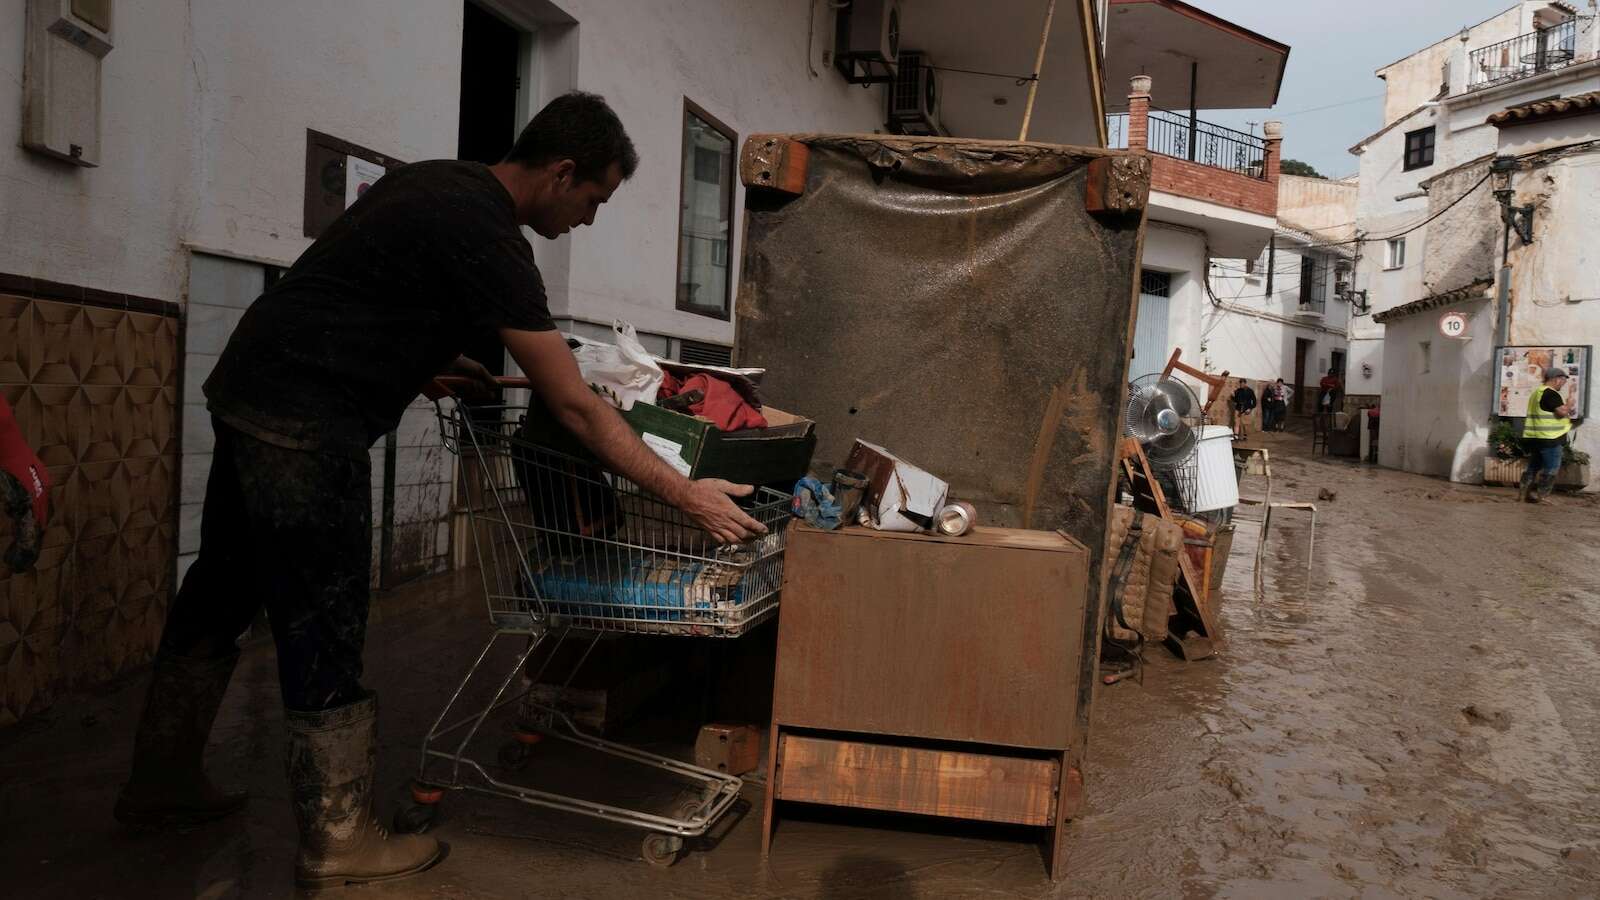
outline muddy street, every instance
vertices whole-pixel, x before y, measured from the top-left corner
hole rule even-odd
[[[1510,491],[1470,487],[1303,456],[1304,436],[1271,435],[1276,500],[1313,499],[1324,488],[1309,583],[1305,571],[1306,521],[1284,514],[1274,522],[1262,597],[1252,591],[1255,531],[1241,523],[1221,605],[1228,643],[1218,658],[1187,664],[1151,648],[1143,679],[1101,689],[1092,733],[1087,812],[1074,826],[1067,881],[1051,886],[1030,836],[1000,829],[819,816],[785,818],[766,869],[758,860],[760,784],[746,787],[754,806],[715,847],[661,871],[639,861],[636,834],[485,797],[452,797],[437,832],[452,848],[446,863],[413,881],[362,889],[363,897],[891,897],[1594,897],[1600,876],[1600,504],[1562,495],[1543,508],[1513,504]],[[0,854],[11,897],[288,897],[294,840],[281,767],[282,728],[271,644],[248,647],[213,739],[210,763],[219,781],[248,784],[254,797],[246,814],[200,833],[183,836],[126,833],[108,815],[128,759],[142,676],[95,696],[60,703],[48,714],[0,736]],[[487,630],[473,579],[447,576],[383,597],[375,607],[367,678],[382,694],[382,795],[391,809],[415,764],[417,741]]]

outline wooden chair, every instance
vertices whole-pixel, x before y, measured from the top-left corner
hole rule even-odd
[[[1329,432],[1331,427],[1332,414],[1319,412],[1312,415],[1312,455],[1317,456],[1320,446],[1321,454],[1326,455],[1328,451]]]

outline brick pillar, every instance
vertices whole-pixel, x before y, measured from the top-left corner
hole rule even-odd
[[[1268,182],[1275,185],[1279,182],[1281,158],[1282,126],[1280,121],[1269,120],[1263,123],[1263,132],[1265,139],[1265,147],[1263,164],[1265,177]]]
[[[1148,121],[1151,93],[1152,79],[1146,75],[1135,75],[1130,80],[1130,92],[1128,98],[1129,111],[1128,118],[1128,149],[1138,151],[1147,150]]]
[[[1263,132],[1265,139],[1265,145],[1263,162],[1265,179],[1270,187],[1270,202],[1272,213],[1276,217],[1281,163],[1282,124],[1280,121],[1269,120],[1263,123]]]

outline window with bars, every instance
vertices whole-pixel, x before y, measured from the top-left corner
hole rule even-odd
[[[1170,297],[1171,283],[1171,273],[1154,271],[1145,269],[1141,271],[1141,293],[1162,297]]]

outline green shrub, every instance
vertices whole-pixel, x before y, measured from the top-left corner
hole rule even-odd
[[[1512,420],[1500,418],[1492,428],[1489,437],[1489,449],[1495,458],[1508,460],[1526,457],[1526,452],[1522,445],[1519,430]]]

